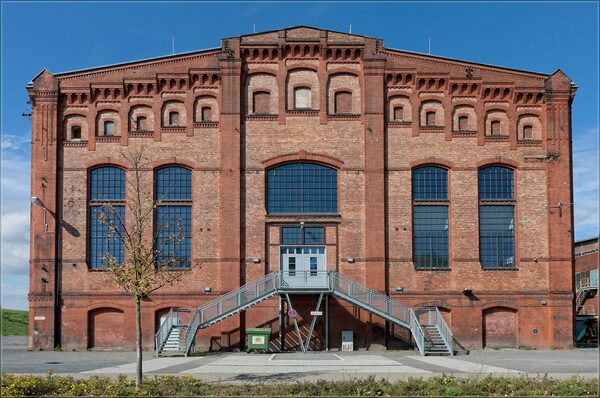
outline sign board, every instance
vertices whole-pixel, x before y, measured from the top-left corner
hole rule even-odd
[[[39,321],[47,319],[44,317],[46,316],[36,316],[35,315],[34,320]]]
[[[296,318],[298,314],[296,310],[292,309],[289,309],[288,314],[289,317],[292,318]]]
[[[310,314],[312,316],[322,316],[323,314],[323,312],[321,311],[311,311]]]
[[[261,345],[263,345],[265,342],[265,337],[263,336],[252,336],[251,340],[252,342],[252,344]]]
[[[342,333],[342,351],[353,351],[353,331],[351,330],[343,330]]]

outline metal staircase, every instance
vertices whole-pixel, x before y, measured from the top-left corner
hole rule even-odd
[[[583,278],[577,283],[576,288],[576,299],[575,314],[578,315],[581,311],[587,299],[593,298],[596,296],[598,289],[598,278],[593,278]]]
[[[223,295],[195,309],[171,309],[155,336],[156,355],[188,355],[193,347],[197,331],[215,324],[224,319],[247,309],[277,294],[308,292],[330,293],[363,309],[410,330],[416,345],[422,355],[453,355],[453,335],[436,307],[428,308],[414,309],[336,272],[330,271],[310,271],[303,275],[301,271],[289,271],[287,272],[274,272]],[[194,313],[188,323],[182,320],[185,316]]]

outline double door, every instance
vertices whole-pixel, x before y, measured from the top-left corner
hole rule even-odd
[[[281,246],[281,257],[280,268],[283,285],[289,288],[306,289],[327,287],[326,254],[326,248],[323,246]]]

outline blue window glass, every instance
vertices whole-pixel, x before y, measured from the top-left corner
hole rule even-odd
[[[158,253],[157,258],[157,266],[167,266],[173,268],[188,268],[191,264],[191,245],[192,213],[191,198],[192,200],[191,181],[192,174],[190,170],[179,166],[169,166],[157,170],[155,174],[155,198],[157,202],[155,213],[156,227],[155,249]]]
[[[304,230],[304,243],[308,245],[317,244],[325,244],[324,233],[324,227],[305,227]]]
[[[515,267],[515,248],[514,205],[485,205],[480,207],[480,260],[483,268],[511,268]]]
[[[108,167],[101,167],[91,170],[90,175],[90,201],[120,201],[125,200],[125,171],[121,168],[106,166]]]
[[[433,166],[427,166],[414,169],[412,173],[413,217],[413,261],[416,268],[449,268],[448,200],[448,173],[446,169]],[[426,204],[421,202],[436,202],[432,204]]]
[[[281,240],[282,244],[302,244],[301,235],[301,227],[281,227]]]
[[[106,268],[108,259],[112,259],[120,264],[124,262],[124,244],[123,246],[125,206],[121,205],[105,206],[94,205],[90,207],[90,243],[89,250],[90,252],[89,267],[93,269]]]
[[[191,171],[185,168],[176,166],[162,168],[156,171],[156,180],[155,199],[161,201],[166,200],[170,201],[191,200],[192,196],[191,187]]]
[[[156,207],[156,216],[158,228],[156,239],[156,249],[159,254],[157,257],[157,264],[160,266],[168,266],[171,268],[186,268],[190,266],[191,262],[191,206],[176,206],[162,205]]]
[[[106,268],[106,261],[110,258],[119,263],[124,262],[124,247],[123,242],[125,215],[125,170],[116,167],[106,166],[90,170],[89,193],[89,225],[88,266],[93,269]]]
[[[448,175],[447,170],[439,167],[427,166],[429,167],[421,167],[413,170],[412,176],[413,194],[413,200],[448,200]]]
[[[498,166],[485,167],[479,171],[479,200],[510,200],[514,199],[513,170],[509,168]]]
[[[337,213],[337,171],[332,168],[316,164],[306,163],[285,164],[267,171],[267,213]]]
[[[413,260],[416,268],[449,268],[448,220],[448,206],[436,206],[417,205],[413,207]]]

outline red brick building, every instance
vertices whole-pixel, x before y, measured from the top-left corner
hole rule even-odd
[[[121,152],[145,146],[151,159],[147,171],[155,181],[143,190],[156,197],[163,181],[176,181],[177,196],[156,214],[185,219],[187,238],[175,251],[186,265],[195,264],[181,283],[155,292],[142,305],[144,345],[151,350],[162,318],[172,306],[193,308],[275,271],[300,272],[332,271],[413,307],[439,307],[457,342],[466,347],[571,347],[573,340],[573,286],[571,107],[576,88],[560,69],[550,75],[387,49],[379,39],[305,27],[293,28],[223,39],[220,48],[58,74],[44,70],[27,86],[33,109],[32,136],[32,195],[42,201],[31,207],[30,349],[72,349],[133,347],[135,333],[132,301],[102,272],[102,251],[125,255],[94,221],[94,207],[107,200],[125,209],[124,181],[132,176]],[[342,330],[353,330],[355,347],[383,347],[407,340],[406,330],[350,302],[332,296],[327,298],[327,317],[316,318],[312,349],[340,348]],[[268,326],[274,328],[274,340],[285,339],[287,349],[293,349],[296,340],[292,319],[279,320],[282,301],[277,295],[197,333],[197,349],[237,347],[247,327]],[[300,330],[309,330],[317,295],[293,295]]]

